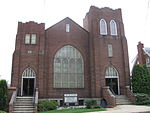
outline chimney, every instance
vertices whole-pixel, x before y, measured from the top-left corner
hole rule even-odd
[[[145,64],[144,61],[144,51],[143,53],[144,44],[140,42],[139,41],[137,46],[138,54],[138,58],[139,64],[144,65]]]

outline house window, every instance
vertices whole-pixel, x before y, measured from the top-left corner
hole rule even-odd
[[[117,26],[115,21],[113,20],[111,20],[110,23],[110,29],[111,35],[116,36],[117,34]]]
[[[54,58],[54,88],[83,88],[84,86],[84,64],[82,56],[80,52],[75,48],[72,46],[69,45],[62,47],[56,54]]]
[[[31,34],[31,44],[36,44],[36,34]]]
[[[146,66],[149,67],[150,67],[150,58],[148,56],[146,59]]]
[[[66,32],[70,32],[70,24],[66,24]]]
[[[30,44],[30,34],[26,34],[25,37],[25,44]]]
[[[113,53],[112,44],[108,44],[108,57],[112,57],[113,55]]]
[[[100,22],[100,34],[103,35],[107,35],[107,24],[105,20],[103,19],[101,19]]]

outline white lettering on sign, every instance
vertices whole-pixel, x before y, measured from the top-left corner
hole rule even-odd
[[[72,97],[73,96],[74,97],[75,96],[76,98],[77,94],[64,94],[65,98],[67,96],[68,97]]]

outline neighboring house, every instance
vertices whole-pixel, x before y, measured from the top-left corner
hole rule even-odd
[[[102,99],[106,100],[108,104],[114,106],[116,101],[111,99],[118,95],[125,94],[124,90],[125,86],[130,86],[130,76],[129,65],[128,50],[127,41],[124,32],[124,27],[122,19],[121,9],[117,9],[103,8],[100,9],[91,5],[89,12],[86,15],[83,21],[83,28],[71,19],[67,17],[54,25],[46,29],[44,23],[39,24],[31,21],[26,23],[18,22],[18,29],[16,37],[16,43],[15,50],[13,54],[11,83],[11,86],[16,87],[19,89],[18,95],[23,96],[33,96],[36,88],[38,88],[39,94],[39,99],[50,99],[57,100],[61,105],[66,104],[73,105],[77,104],[82,105],[86,99],[90,98],[94,98],[98,100]],[[105,90],[105,86],[109,86],[111,88]],[[113,93],[113,97],[110,89]],[[112,104],[111,102],[115,102]]]
[[[148,48],[149,47],[144,47],[144,44],[140,42],[139,42],[137,46],[138,53],[135,64],[137,64],[146,65],[149,70],[150,70],[150,47]]]

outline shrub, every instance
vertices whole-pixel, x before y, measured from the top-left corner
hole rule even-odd
[[[46,100],[42,100],[44,101],[39,101],[38,106],[38,110],[41,111],[46,111],[53,110],[57,108],[58,104],[57,102],[53,100],[50,101]]]
[[[0,113],[7,113],[5,111],[1,111],[0,109]]]
[[[150,96],[148,94],[140,93],[136,93],[135,95],[136,99],[136,103],[139,105],[146,105],[150,104]]]
[[[99,108],[101,106],[98,105],[96,100],[94,99],[90,99],[85,101],[86,108],[90,109],[93,108]]]
[[[139,65],[135,65],[132,72],[132,84],[133,92],[136,93],[141,93],[150,94],[150,74],[148,70],[145,65],[143,66]]]
[[[8,95],[8,91],[7,84],[6,80],[0,80],[0,109],[4,111],[8,110],[7,109],[8,101],[7,99]]]

